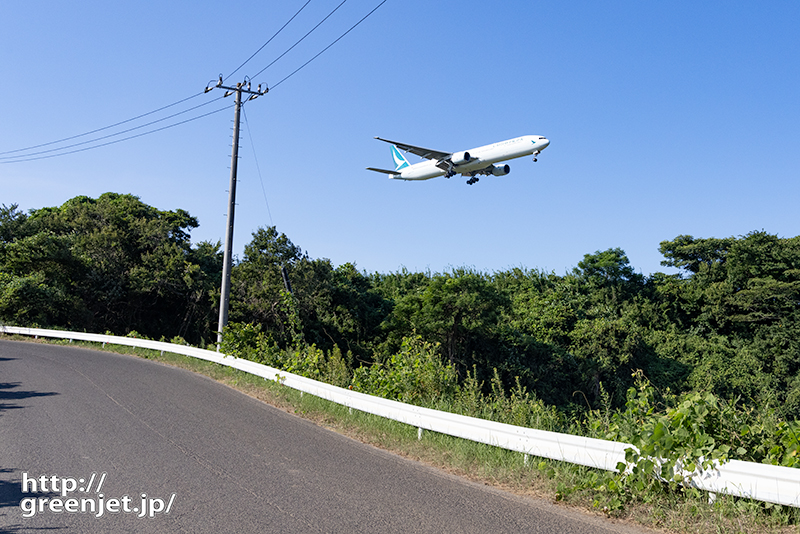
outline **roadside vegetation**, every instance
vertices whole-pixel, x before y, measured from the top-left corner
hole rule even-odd
[[[713,531],[746,532],[798,525],[800,510],[724,497],[709,505],[707,496],[684,486],[674,464],[736,459],[800,468],[800,237],[784,238],[762,232],[720,239],[680,236],[660,244],[665,266],[677,268],[680,274],[638,275],[620,248],[586,254],[573,270],[563,275],[519,268],[488,274],[458,267],[443,273],[418,272],[366,273],[349,264],[334,267],[328,259],[313,259],[273,227],[257,229],[234,268],[229,327],[224,334],[223,351],[302,375],[392,399],[519,425],[632,443],[643,452],[632,475],[620,476],[531,458],[526,466],[521,456],[473,444],[455,445],[453,438],[430,435],[422,441],[439,452],[435,464],[456,463],[458,472],[470,472],[484,453],[506,467],[492,468],[488,477],[509,485],[516,478],[539,480],[551,498],[584,504],[617,517],[635,517],[649,509],[647,524],[692,532],[704,524]],[[21,212],[13,205],[0,207],[0,319],[3,323],[160,338],[203,346],[214,339],[222,261],[219,243],[190,243],[190,231],[199,223],[184,210],[160,211],[129,195],[108,194],[96,199],[77,197],[58,207]],[[274,388],[298,411],[315,402],[314,412],[338,414],[336,408]],[[378,435],[410,432],[391,423],[366,422],[362,433]],[[651,455],[669,460],[659,467],[646,460]]]

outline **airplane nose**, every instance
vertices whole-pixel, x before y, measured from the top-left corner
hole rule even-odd
[[[543,149],[549,146],[550,142],[548,139],[545,138],[540,140],[541,144],[542,143],[541,149]]]

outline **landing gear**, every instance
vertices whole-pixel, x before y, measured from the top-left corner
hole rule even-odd
[[[469,185],[472,185],[480,180],[479,179],[479,178],[475,176],[474,176],[465,182]]]
[[[445,171],[444,177],[449,179],[457,174],[455,167],[450,160],[444,162],[440,162],[440,168],[444,169]]]
[[[533,153],[533,162],[537,162],[537,157],[539,153],[539,151],[537,151]]]
[[[538,161],[537,158],[534,157],[533,160],[533,162],[537,162]]]

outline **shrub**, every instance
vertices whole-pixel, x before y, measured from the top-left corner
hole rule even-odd
[[[353,388],[370,394],[409,403],[416,403],[454,397],[457,387],[457,374],[455,369],[450,363],[444,363],[439,353],[439,344],[426,342],[418,335],[403,337],[400,352],[391,356],[387,361],[367,367],[363,366],[355,369],[353,379]]]

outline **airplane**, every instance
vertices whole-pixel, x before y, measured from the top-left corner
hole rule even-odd
[[[508,164],[496,166],[496,163],[533,154],[533,161],[537,162],[537,156],[551,143],[547,138],[537,135],[528,135],[464,151],[452,153],[437,151],[376,137],[374,138],[392,144],[391,152],[395,165],[395,170],[390,170],[368,167],[367,170],[388,174],[390,179],[409,180],[425,180],[441,176],[449,178],[459,173],[469,178],[466,183],[472,185],[479,180],[478,175],[486,175],[503,176],[509,174],[511,168]],[[400,150],[412,153],[428,160],[411,165]]]

